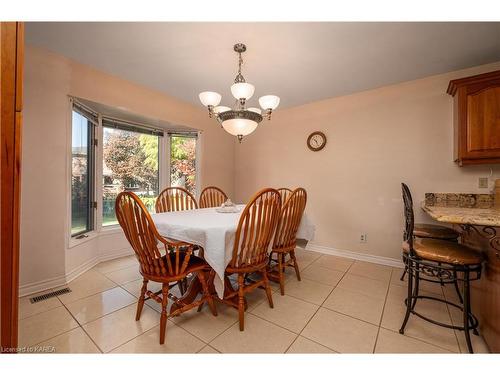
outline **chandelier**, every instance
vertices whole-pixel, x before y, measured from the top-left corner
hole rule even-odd
[[[247,108],[247,102],[254,95],[255,87],[251,84],[246,82],[241,72],[241,68],[243,63],[242,53],[246,51],[246,44],[239,43],[234,45],[234,50],[238,55],[238,72],[231,87],[231,92],[236,100],[233,108],[225,106],[219,106],[222,96],[215,92],[207,91],[199,93],[199,98],[203,105],[208,108],[208,113],[210,118],[215,118],[228,133],[237,137],[240,143],[244,136],[251,134],[257,127],[260,122],[265,118],[270,121],[272,112],[276,109],[280,101],[280,97],[273,95],[266,95],[259,98],[259,103],[262,109],[254,107]]]

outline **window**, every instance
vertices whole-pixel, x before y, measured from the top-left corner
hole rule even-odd
[[[102,195],[102,222],[103,226],[118,224],[114,210],[115,200],[118,194],[123,191],[131,191],[138,195],[150,212],[154,212],[154,205],[159,192],[159,153],[161,132],[138,127],[121,121],[103,118],[103,161],[102,176],[103,180]]]
[[[70,234],[73,239],[78,240],[88,237],[85,233],[106,228],[110,230],[118,224],[115,212],[115,202],[119,192],[130,191],[138,195],[151,213],[155,213],[155,202],[160,191],[168,186],[183,186],[195,196],[199,182],[197,163],[198,132],[194,131],[172,131],[164,135],[164,130],[148,124],[147,119],[141,116],[119,111],[104,105],[77,98],[71,98],[72,107],[71,118],[71,222]],[[120,119],[110,117],[110,113],[120,113]],[[75,246],[80,241],[70,241],[70,246]],[[158,120],[151,120],[151,124],[158,123]]]
[[[97,124],[97,118],[95,114],[75,104],[73,106],[72,117],[71,170],[71,236],[76,236],[81,235],[94,229],[94,211],[95,207],[94,200],[94,141],[95,127]]]
[[[170,182],[171,186],[178,186],[186,188],[191,194],[196,195],[196,145],[197,139],[196,134],[187,133],[185,134],[170,134]]]

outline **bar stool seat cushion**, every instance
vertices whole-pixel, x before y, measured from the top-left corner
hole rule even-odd
[[[481,263],[483,259],[480,253],[458,243],[442,240],[422,238],[414,242],[414,251],[420,259],[455,265],[476,265]],[[403,243],[403,249],[407,254],[409,251],[409,245],[405,240]]]
[[[429,224],[417,223],[414,227],[413,234],[415,237],[424,238],[428,238],[448,240],[455,240],[459,237],[459,233],[451,228],[444,226]]]

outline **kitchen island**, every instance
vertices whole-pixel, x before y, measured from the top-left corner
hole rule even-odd
[[[474,314],[479,318],[479,329],[491,352],[500,352],[500,208],[491,207],[487,208],[429,205],[423,202],[422,209],[431,217],[439,222],[457,225],[461,235],[461,240],[463,244],[480,251],[484,254],[485,261],[481,278],[478,283],[472,290],[472,306]]]

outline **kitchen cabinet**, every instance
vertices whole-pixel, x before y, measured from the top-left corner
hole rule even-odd
[[[461,166],[473,164],[485,164],[500,163],[500,70],[450,81],[447,93],[454,97],[453,109],[455,161]]]

